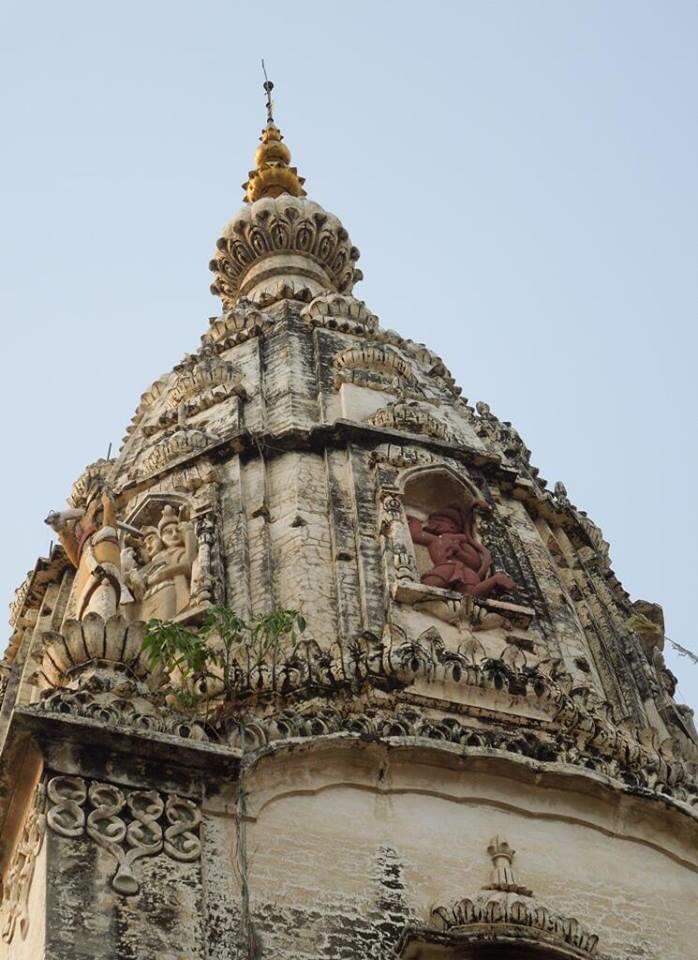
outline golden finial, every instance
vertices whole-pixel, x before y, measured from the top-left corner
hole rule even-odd
[[[304,179],[298,175],[297,168],[290,166],[291,154],[287,146],[282,142],[283,136],[273,120],[273,102],[270,96],[274,86],[267,76],[264,60],[261,61],[265,79],[263,86],[266,96],[267,124],[260,137],[261,143],[255,154],[255,170],[250,171],[248,180],[243,186],[246,202],[252,203],[263,197],[277,197],[285,193],[298,197],[307,195],[303,188]]]

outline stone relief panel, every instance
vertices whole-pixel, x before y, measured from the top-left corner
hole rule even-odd
[[[147,620],[154,618],[166,620],[185,619],[201,609],[222,599],[223,582],[217,488],[212,483],[197,492],[193,498],[179,494],[149,493],[127,514],[126,529],[122,538],[121,561],[123,577],[131,596],[128,611],[129,619]]]
[[[83,619],[93,612],[105,620],[119,612],[129,620],[157,618],[168,619],[179,618],[222,599],[223,581],[219,531],[218,487],[212,467],[181,470],[166,483],[139,495],[124,508],[120,506],[124,498],[115,494],[109,484],[110,476],[102,469],[94,473],[91,483],[78,497],[73,496],[70,502],[80,504],[61,512],[52,511],[45,520],[55,530],[76,573],[65,611],[64,621]]]
[[[47,788],[49,805],[46,817],[48,828],[62,838],[73,839],[86,835],[111,856],[115,868],[110,882],[117,892],[124,895],[138,894],[141,884],[136,867],[137,860],[162,854],[181,862],[199,861],[201,852],[199,832],[201,813],[197,804],[186,798],[153,790],[126,789],[115,784],[89,780],[76,776],[56,776],[49,780]]]
[[[461,467],[451,466],[441,457],[416,448],[389,447],[374,451],[377,479],[379,536],[386,588],[386,617],[389,629],[414,638],[438,637],[444,660],[458,662],[457,672],[461,672],[461,658],[470,663],[501,660],[514,670],[521,670],[550,656],[527,596],[506,569],[495,567],[487,540],[480,535],[477,517],[488,509],[481,493]],[[470,697],[446,674],[440,695],[464,704]]]
[[[28,902],[37,859],[43,845],[45,832],[45,797],[43,785],[39,783],[35,790],[25,823],[11,859],[2,887],[0,901],[0,934],[6,943],[10,944],[18,931],[22,939],[26,938],[30,922],[28,910]]]

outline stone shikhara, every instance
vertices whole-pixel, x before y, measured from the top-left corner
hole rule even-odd
[[[61,543],[25,578],[11,607],[11,637],[0,674],[0,800],[2,887],[0,959],[176,960],[497,957],[684,960],[698,935],[693,906],[698,885],[698,742],[690,710],[674,701],[675,681],[663,660],[663,612],[654,604],[630,599],[610,566],[608,542],[559,482],[549,491],[520,435],[482,402],[469,405],[442,361],[426,347],[383,327],[355,293],[358,252],[341,222],[308,198],[278,129],[270,120],[246,187],[247,206],[223,229],[211,267],[223,306],[194,351],[144,391],[116,458],[89,464],[73,485],[67,508],[47,516]],[[158,618],[196,628],[211,607],[225,605],[245,619],[280,608],[300,611],[306,632],[259,656],[237,650],[226,682],[202,681],[193,707],[184,711],[167,692],[173,681],[142,652],[147,620]]]

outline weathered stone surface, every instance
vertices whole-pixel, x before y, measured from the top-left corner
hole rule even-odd
[[[630,599],[612,570],[603,534],[557,483],[550,493],[520,435],[482,402],[469,406],[440,358],[386,328],[353,293],[357,253],[340,221],[307,198],[276,127],[268,127],[247,190],[250,203],[225,229],[212,264],[225,312],[211,322],[199,348],[144,392],[117,457],[91,464],[75,482],[67,509],[48,516],[63,542],[26,577],[11,608],[11,640],[0,671],[0,802],[2,890],[0,960],[177,960],[498,957],[521,948],[530,957],[686,960],[698,936],[698,740],[689,710],[673,701],[675,683],[662,658],[663,618],[656,605]],[[247,619],[283,606],[303,613],[307,630],[261,658],[239,650],[226,691],[218,679],[200,687],[201,702],[186,711],[165,694],[169,679],[144,656],[141,645],[149,617],[195,626],[218,603]]]

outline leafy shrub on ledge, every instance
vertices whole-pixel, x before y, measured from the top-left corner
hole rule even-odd
[[[208,610],[202,623],[194,629],[175,622],[153,619],[148,622],[142,646],[152,669],[162,668],[171,681],[166,692],[182,707],[192,708],[214,693],[226,701],[237,700],[246,685],[248,696],[255,691],[250,682],[255,676],[261,688],[264,671],[276,672],[278,656],[305,630],[306,621],[298,611],[282,608],[256,616],[247,622],[227,607],[216,606]]]

